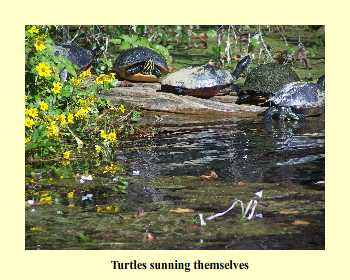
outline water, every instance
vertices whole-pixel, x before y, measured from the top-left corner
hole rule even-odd
[[[243,120],[234,122],[212,123],[208,124],[202,123],[191,125],[182,124],[178,126],[163,127],[160,135],[151,141],[142,141],[126,144],[124,156],[129,159],[132,167],[140,171],[140,175],[153,176],[161,174],[165,176],[199,176],[213,170],[217,173],[222,180],[234,182],[244,181],[253,182],[276,182],[291,181],[297,183],[313,183],[324,180],[324,121],[320,118],[310,118],[299,124],[282,124],[274,123],[268,126],[259,120]],[[148,151],[145,152],[144,146],[149,146]],[[128,151],[128,147],[132,147],[132,151]],[[149,175],[149,169],[154,173]]]
[[[123,160],[127,171],[130,175],[128,193],[122,196],[114,191],[114,182],[95,175],[93,181],[81,184],[73,180],[66,180],[29,186],[26,192],[26,199],[31,199],[31,192],[49,191],[56,198],[52,205],[26,206],[26,249],[252,249],[324,249],[324,117],[311,118],[302,123],[292,125],[264,124],[259,119],[208,119],[188,122],[184,115],[168,116],[169,124],[159,124],[160,133],[152,139],[124,142],[118,157]],[[226,210],[235,198],[242,200],[245,204],[254,197],[254,193],[263,189],[263,199],[259,202],[257,211],[263,215],[263,219],[242,220],[240,210],[236,208],[224,216],[208,222],[207,226],[201,226],[198,214],[202,213],[205,217]],[[206,180],[199,176],[214,171],[218,174],[218,179]],[[114,205],[111,211],[98,211],[97,205],[104,207]],[[74,198],[69,202],[66,198],[67,191],[74,190]],[[81,201],[88,194],[92,195],[91,201]]]

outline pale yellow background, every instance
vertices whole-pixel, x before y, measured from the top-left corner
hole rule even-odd
[[[223,277],[227,279],[345,279],[350,275],[348,261],[348,227],[350,218],[349,197],[349,137],[350,91],[349,55],[350,41],[349,26],[350,10],[345,1],[271,1],[264,0],[256,1],[160,1],[143,0],[109,1],[30,1],[25,2],[15,1],[2,2],[0,43],[1,53],[0,67],[1,75],[1,186],[0,198],[1,212],[1,238],[0,279],[116,279],[120,277],[135,277],[142,279],[168,277],[166,278]],[[326,119],[326,251],[321,251],[24,251],[24,54],[24,24],[190,24],[326,24],[326,76],[327,82]],[[230,259],[239,262],[249,262],[250,267],[249,271],[193,271],[188,273],[181,271],[132,271],[122,272],[111,269],[110,260],[123,260],[154,261],[167,260],[192,261],[198,258],[204,261],[226,261]]]

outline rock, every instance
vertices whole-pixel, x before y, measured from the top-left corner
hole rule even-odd
[[[229,95],[222,95],[224,96],[217,95],[219,96],[215,96],[211,98],[211,100],[220,102],[225,103],[236,103],[236,102],[238,98],[238,96],[237,95],[233,96]]]
[[[123,87],[113,88],[102,93],[101,96],[105,97],[111,100],[112,103],[117,104],[121,102],[146,110],[155,111],[177,113],[194,114],[221,113],[234,114],[251,113],[256,114],[265,110],[259,106],[245,105],[238,105],[233,103],[224,103],[233,98],[232,97],[226,96],[216,97],[216,99],[203,99],[190,96],[182,96],[171,93],[163,92],[160,91],[160,84],[154,83],[136,83],[131,87]]]

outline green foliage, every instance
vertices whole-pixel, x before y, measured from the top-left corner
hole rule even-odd
[[[287,54],[292,55],[294,55],[296,53],[297,49],[296,47],[288,47],[287,50]]]
[[[127,192],[128,183],[126,179],[127,178],[121,177],[123,176],[119,176],[115,179],[117,179],[116,186],[113,187],[113,189],[114,191],[119,193],[123,193],[123,194]]]
[[[212,53],[214,57],[218,59],[219,58],[223,55],[225,51],[225,47],[222,45],[218,46],[213,46],[211,50]]]
[[[212,30],[208,30],[206,33],[206,34],[208,37],[208,38],[212,39],[216,38],[217,34],[217,32],[215,30],[211,29]]]
[[[48,33],[49,28],[42,26],[32,26],[26,28],[25,47],[25,78],[26,82],[25,93],[25,150],[28,163],[50,163],[46,167],[47,175],[66,178],[81,170],[87,173],[92,171],[95,167],[113,162],[113,157],[104,155],[113,155],[118,146],[118,138],[122,137],[124,132],[128,132],[138,118],[131,118],[123,104],[115,107],[106,99],[98,98],[99,91],[119,85],[114,73],[108,73],[112,67],[111,60],[106,58],[100,59],[96,68],[97,76],[93,76],[90,68],[80,72],[78,68],[65,57],[55,55],[54,51],[55,47],[53,42]],[[120,179],[118,186],[120,192],[124,192],[128,183]],[[60,75],[63,70],[68,71],[68,80],[61,79]],[[115,173],[123,173],[123,168],[114,163]],[[101,121],[101,115],[110,110],[111,116]],[[107,122],[113,119],[123,119],[123,122]]]
[[[135,110],[132,114],[131,119],[131,121],[136,122],[138,122],[141,118],[141,113],[136,111]]]
[[[113,63],[111,59],[106,57],[98,59],[98,63],[95,68],[97,74],[107,73],[112,71],[113,69]]]

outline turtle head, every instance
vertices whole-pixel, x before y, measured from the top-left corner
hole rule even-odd
[[[148,59],[150,60],[147,60],[144,64],[142,71],[143,74],[148,75],[152,75],[153,71],[154,71],[155,67],[154,61],[152,59]]]
[[[98,45],[94,46],[91,50],[91,52],[93,56],[93,58],[97,58],[101,56],[105,50],[104,46],[101,46]]]
[[[246,56],[240,60],[232,74],[232,75],[234,79],[238,79],[241,73],[243,73],[247,68],[251,62],[251,59],[249,55]]]

